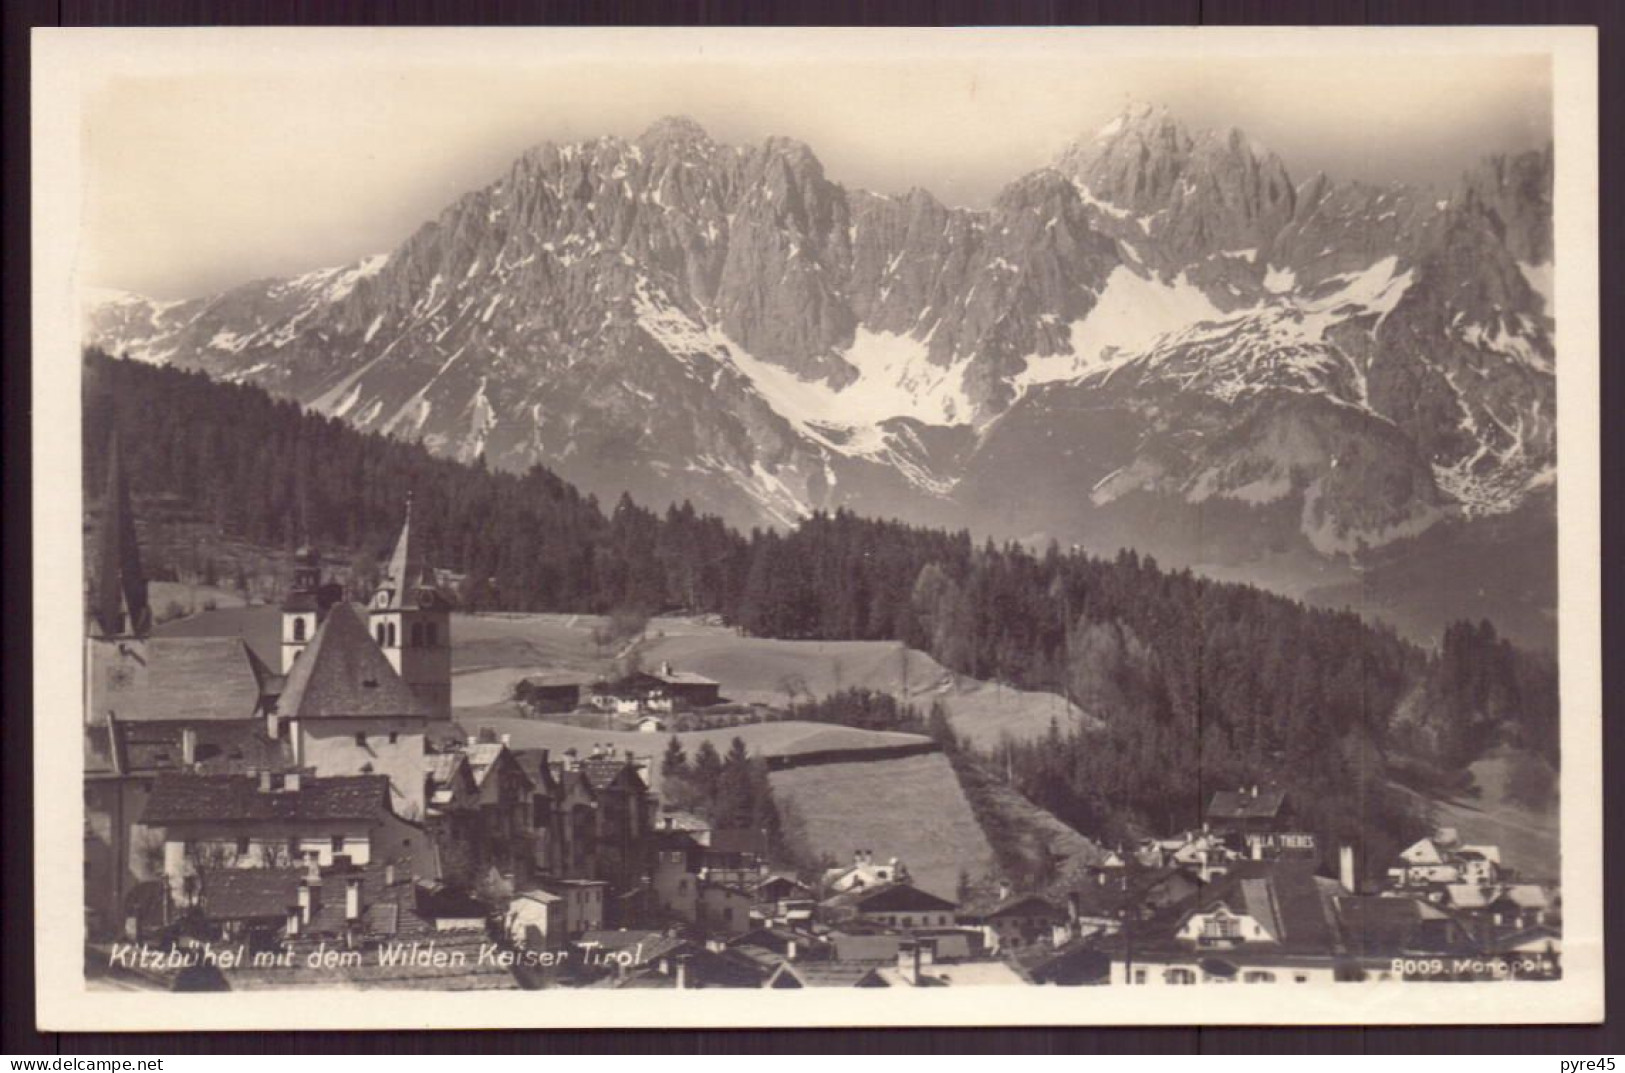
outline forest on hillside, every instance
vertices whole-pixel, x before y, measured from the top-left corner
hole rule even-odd
[[[1125,550],[1113,558],[973,540],[969,533],[926,529],[839,512],[813,514],[791,531],[738,531],[681,503],[655,511],[624,498],[607,509],[540,465],[518,475],[433,457],[421,446],[361,433],[251,387],[90,353],[85,356],[85,488],[93,504],[115,426],[135,496],[178,495],[229,538],[289,550],[306,541],[352,553],[363,570],[388,548],[410,490],[415,532],[434,563],[468,575],[460,595],[466,607],[526,611],[715,613],[747,634],[788,639],[888,639],[920,648],[957,673],[1065,694],[1104,723],[1099,731],[1006,745],[1002,763],[1032,800],[1090,833],[1137,824],[1160,830],[1194,821],[1202,796],[1221,787],[1272,781],[1298,790],[1326,834],[1337,837],[1410,823],[1385,789],[1394,772],[1455,789],[1467,762],[1502,741],[1558,762],[1556,660],[1512,647],[1487,622],[1454,624],[1429,652],[1348,611],[1318,610],[1247,585],[1216,582]]]

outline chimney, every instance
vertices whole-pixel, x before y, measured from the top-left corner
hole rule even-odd
[[[507,733],[502,733],[500,736],[500,743],[505,747],[511,747],[511,734]]]
[[[284,775],[284,789],[291,792],[296,792],[300,791],[302,782],[302,773],[298,771],[290,771]]]
[[[258,787],[260,792],[267,793],[271,791],[272,784],[271,777],[271,772],[267,769],[261,769],[258,773]]]
[[[480,741],[478,734],[472,734],[467,736],[466,743],[467,747],[472,748],[478,745]]]
[[[661,672],[663,676],[671,676],[673,672],[672,665],[669,661],[663,661],[661,665]]]
[[[197,733],[195,727],[187,726],[182,729],[181,742],[183,763],[189,768],[196,763]]]
[[[359,920],[361,913],[361,878],[357,876],[350,876],[346,882],[346,920],[352,922]]]
[[[389,862],[385,864],[384,875],[384,882],[386,887],[393,887],[396,883],[396,866],[394,862]]]
[[[792,939],[787,942],[785,956],[787,960],[792,961],[796,960],[798,949],[796,940]]]
[[[910,985],[918,986],[919,982],[921,963],[920,944],[914,940],[905,940],[899,943],[897,959],[897,968],[899,973]]]
[[[1081,897],[1078,891],[1068,891],[1067,896],[1067,908],[1069,921],[1075,925],[1078,921],[1081,914],[1080,902]],[[1105,874],[1101,873],[1101,882]]]
[[[1011,896],[1012,890],[1008,882],[1000,881],[998,888],[998,901],[1003,902]]]
[[[1357,878],[1355,870],[1354,848],[1346,843],[1339,846],[1339,876],[1342,886],[1351,893],[1357,893]]]
[[[675,988],[679,990],[687,989],[689,985],[687,980],[689,955],[685,954],[679,954],[675,956],[676,976]]]
[[[296,937],[300,934],[304,900],[303,894],[301,894],[300,905],[292,908],[288,909],[286,919],[286,932],[289,937]]]
[[[308,879],[301,882],[298,889],[298,913],[302,923],[309,924],[313,914],[319,906],[319,885],[313,886]]]

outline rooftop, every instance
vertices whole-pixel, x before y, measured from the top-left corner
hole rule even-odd
[[[354,609],[347,604],[338,604],[330,612],[307,648],[292,667],[277,707],[283,716],[301,719],[331,718],[418,717],[428,719],[433,713],[404,682],[370,636]]]
[[[389,812],[389,780],[383,775],[303,777],[297,790],[260,790],[260,780],[252,775],[164,775],[157,777],[140,821],[149,825],[190,822],[371,820]]]
[[[143,641],[115,641],[90,646],[88,716],[100,723],[109,713],[124,721],[193,719],[242,720],[255,716],[270,672],[240,637],[150,637]]]

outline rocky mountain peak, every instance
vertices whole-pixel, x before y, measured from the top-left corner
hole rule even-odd
[[[703,127],[689,116],[664,116],[650,125],[636,140],[640,146],[656,148],[674,144],[680,145],[702,143],[710,143],[711,139]]]

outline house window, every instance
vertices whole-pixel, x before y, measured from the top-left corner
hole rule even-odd
[[[1194,985],[1196,981],[1196,974],[1192,969],[1177,967],[1166,970],[1164,974],[1165,983],[1172,985]]]
[[[438,644],[438,633],[437,624],[433,622],[425,623],[424,629],[425,635],[425,644],[429,647],[436,647]]]
[[[1137,985],[1144,985],[1147,981],[1147,970],[1142,968],[1133,970],[1133,983]]]
[[[1208,918],[1203,924],[1202,934],[1203,940],[1230,940],[1239,939],[1241,934],[1240,922],[1234,918],[1226,916]]]
[[[411,624],[410,633],[410,643],[411,647],[420,647],[422,643],[422,631],[421,624],[415,622]]]
[[[392,730],[388,735],[388,742],[390,745],[394,745],[398,743],[398,732]]]
[[[365,732],[357,732],[355,735],[355,744],[359,747],[366,747],[367,743],[367,737]]]
[[[293,622],[293,640],[300,643],[306,639],[306,624],[304,618],[295,618]]]
[[[250,845],[250,841],[248,837],[239,837],[237,840],[236,851],[239,856],[246,855],[249,851]]]
[[[387,634],[387,645],[390,647],[395,647],[397,643],[397,629],[395,623],[389,623],[386,628]]]
[[[338,854],[343,852],[345,847],[345,837],[342,835],[333,835],[330,844],[331,852]]]
[[[1259,970],[1245,972],[1243,975],[1243,982],[1248,984],[1267,983],[1273,983],[1277,981],[1274,972]]]
[[[1306,983],[1309,981],[1308,975],[1304,973],[1294,973],[1294,982],[1299,984]]]
[[[377,644],[381,647],[385,646],[386,642],[386,632],[385,625],[381,622],[377,624],[375,631]]]

